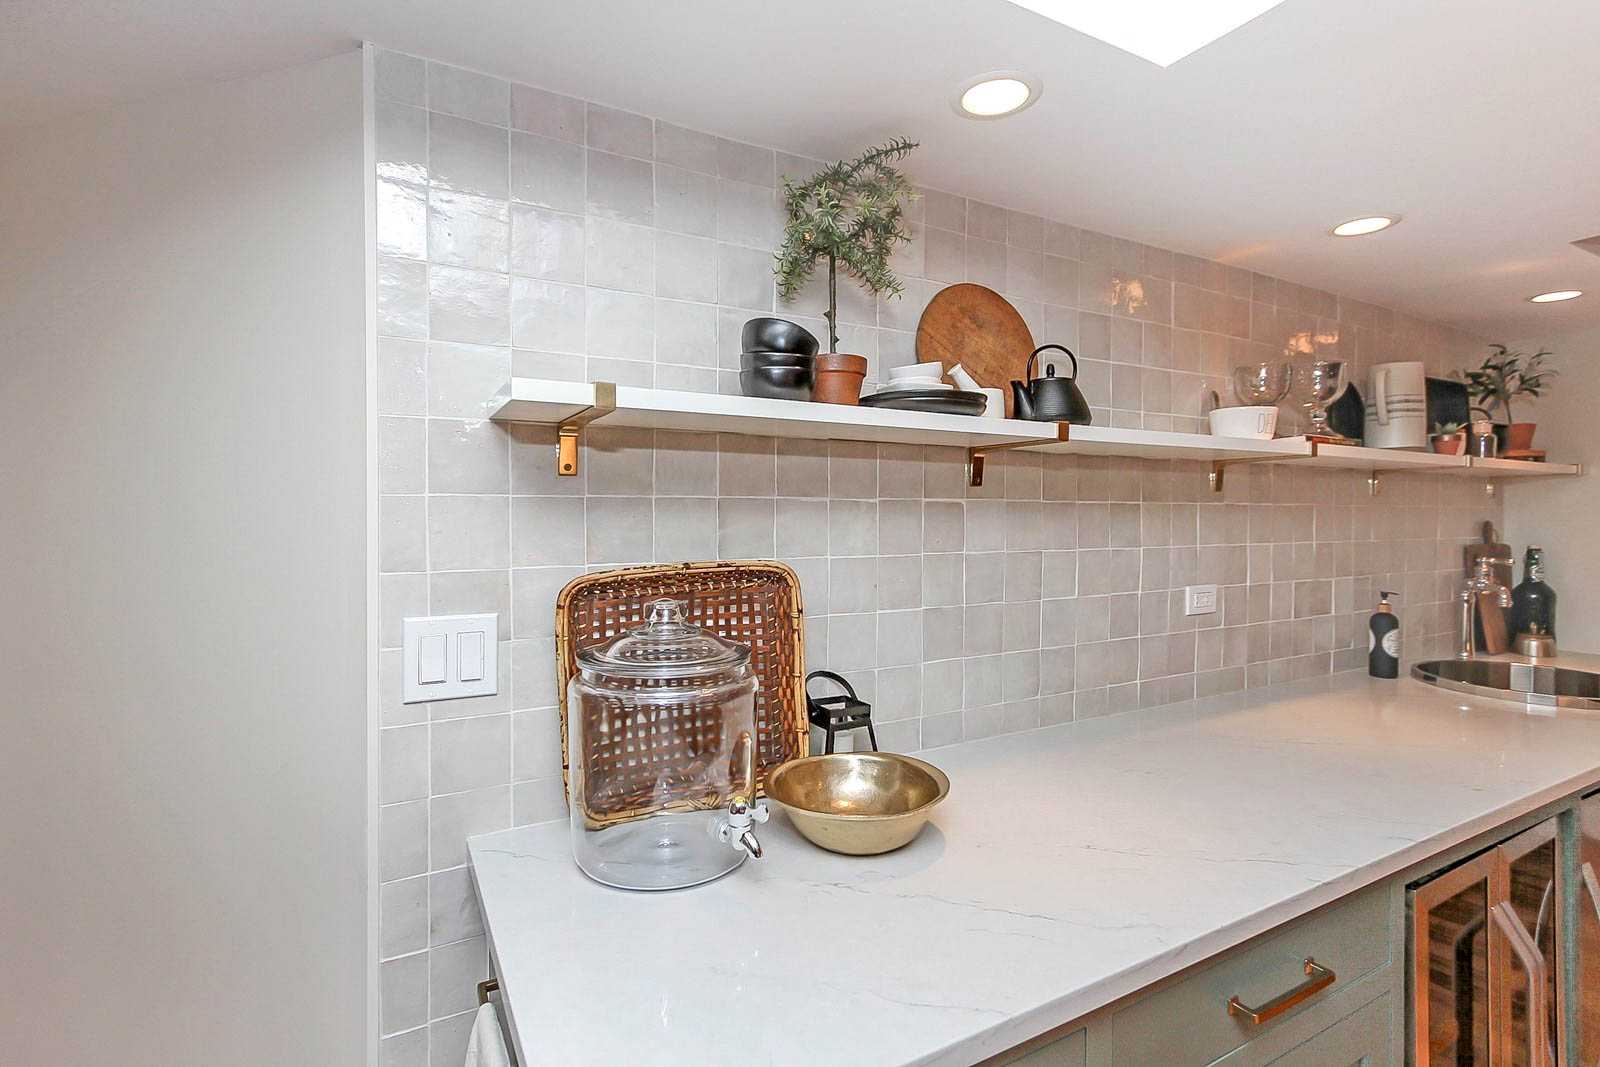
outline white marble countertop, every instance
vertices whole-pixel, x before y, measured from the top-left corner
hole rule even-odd
[[[1600,779],[1600,712],[1527,713],[1519,705],[1463,698],[1408,679],[1386,683],[1348,676],[961,744],[925,754],[951,776],[952,793],[921,837],[902,851],[868,859],[837,856],[810,846],[777,811],[761,833],[767,856],[708,886],[664,894],[628,893],[593,884],[574,866],[564,822],[475,837],[470,848],[486,922],[526,1067],[677,1064],[827,1065],[968,1064],[1026,1040]]]

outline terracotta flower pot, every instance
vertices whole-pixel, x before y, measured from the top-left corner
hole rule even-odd
[[[1514,422],[1508,425],[1505,437],[1504,450],[1509,451],[1522,451],[1531,450],[1537,424],[1530,422]]]
[[[1458,432],[1454,434],[1433,436],[1431,440],[1433,452],[1437,454],[1454,455],[1461,455],[1465,451],[1466,437],[1465,432]]]
[[[864,356],[835,353],[823,353],[814,357],[812,369],[813,386],[812,399],[818,402],[857,406],[868,363]]]

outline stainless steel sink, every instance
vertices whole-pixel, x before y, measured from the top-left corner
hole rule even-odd
[[[1600,673],[1567,667],[1477,659],[1448,659],[1419,662],[1412,667],[1412,676],[1420,681],[1454,691],[1537,706],[1600,709]]]

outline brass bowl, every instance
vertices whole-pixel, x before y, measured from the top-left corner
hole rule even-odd
[[[920,760],[899,754],[862,752],[813,756],[785,763],[769,774],[766,789],[768,797],[782,806],[799,832],[814,844],[831,851],[854,855],[874,855],[900,848],[913,840],[925,825],[933,809],[949,793],[949,779],[940,769]]]

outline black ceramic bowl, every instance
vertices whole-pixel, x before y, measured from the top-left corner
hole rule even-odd
[[[761,367],[741,370],[740,375],[741,389],[745,396],[793,400],[810,400],[812,391],[811,367]]]
[[[741,354],[741,369],[748,370],[760,367],[801,367],[809,369],[812,365],[814,356],[785,352],[755,351],[747,351]]]
[[[765,351],[772,352],[785,352],[809,356],[815,355],[819,346],[817,338],[807,330],[793,322],[775,317],[759,317],[748,320],[743,327],[741,337],[743,351],[749,352]]]

